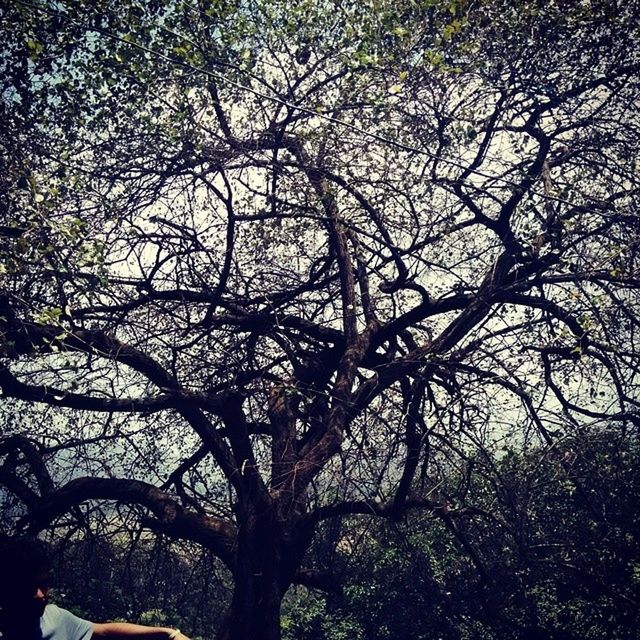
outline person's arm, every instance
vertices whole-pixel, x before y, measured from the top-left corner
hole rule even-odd
[[[143,640],[189,640],[186,636],[175,629],[162,627],[153,627],[121,622],[111,622],[113,623],[93,624],[93,638],[104,638],[116,640],[118,639],[139,638]]]

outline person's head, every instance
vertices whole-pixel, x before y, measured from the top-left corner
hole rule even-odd
[[[32,537],[13,537],[1,536],[0,541],[0,607],[10,615],[17,615],[29,617],[40,617],[44,611],[46,605],[51,576],[51,562],[48,555],[46,545],[41,541]]]

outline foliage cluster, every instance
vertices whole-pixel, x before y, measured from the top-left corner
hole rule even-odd
[[[224,610],[222,604],[229,599],[229,577],[221,572],[211,556],[193,545],[173,545],[163,538],[140,540],[88,536],[71,540],[54,539],[54,555],[55,559],[53,601],[86,619],[94,621],[122,620],[183,629],[194,639],[211,637],[211,630],[221,627]]]
[[[341,588],[329,594],[297,586],[285,599],[282,623],[284,640],[460,640],[580,640],[604,638],[628,640],[638,627],[637,591],[640,580],[640,511],[636,498],[640,489],[640,450],[637,436],[612,429],[593,435],[577,435],[552,448],[540,448],[526,452],[513,451],[490,460],[477,460],[480,471],[468,492],[475,504],[491,513],[492,519],[465,519],[455,532],[438,519],[421,514],[396,523],[347,519],[331,523],[333,528],[309,552],[311,564],[329,564],[341,581]],[[163,538],[145,542],[89,538],[57,543],[56,568],[59,583],[54,599],[90,620],[124,619],[178,626],[196,637],[208,638],[221,625],[223,605],[230,597],[229,576],[216,571],[215,563],[193,545],[173,545]],[[454,497],[460,478],[451,476],[443,490]],[[475,551],[475,565],[461,539]]]
[[[289,597],[283,617],[286,640],[435,640],[532,640],[542,638],[553,640],[633,639],[640,624],[637,596],[640,579],[640,510],[637,499],[640,489],[640,450],[637,436],[609,430],[594,436],[576,435],[554,447],[522,452],[513,450],[497,459],[476,462],[483,470],[468,490],[475,503],[491,514],[491,519],[465,519],[455,531],[441,521],[418,514],[401,523],[343,522],[336,556],[332,559],[344,579],[344,591],[329,596],[298,589]],[[452,493],[460,478],[449,478]],[[357,547],[349,548],[345,541],[358,541]],[[473,561],[464,543],[476,552]]]

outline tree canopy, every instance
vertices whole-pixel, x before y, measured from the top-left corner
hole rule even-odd
[[[14,2],[2,8],[0,192],[0,376],[5,420],[0,447],[5,520],[13,527],[73,529],[92,517],[115,528],[134,516],[146,529],[199,543],[217,555],[234,577],[234,594],[221,638],[279,638],[279,604],[292,583],[331,588],[331,578],[305,566],[305,555],[321,524],[348,514],[400,519],[411,509],[429,509],[455,531],[457,518],[489,518],[465,493],[453,504],[441,485],[442,470],[461,469],[473,477],[470,455],[514,442],[553,445],[567,434],[605,423],[636,430],[640,420],[638,393],[638,166],[639,12],[636,3],[520,0],[316,2],[267,0],[61,2]]]

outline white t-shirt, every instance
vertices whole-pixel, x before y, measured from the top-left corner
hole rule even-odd
[[[52,604],[48,604],[40,620],[40,627],[43,640],[91,640],[93,633],[93,623],[80,618],[68,611]]]

